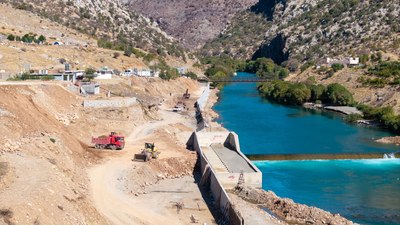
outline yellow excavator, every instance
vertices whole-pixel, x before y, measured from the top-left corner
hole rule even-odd
[[[157,159],[160,153],[154,143],[145,143],[145,145],[144,149],[142,149],[141,153],[137,154],[134,155],[134,159],[132,160],[138,161],[142,161],[146,162],[152,159]]]

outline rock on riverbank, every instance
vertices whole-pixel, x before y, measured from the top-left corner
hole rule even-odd
[[[400,136],[396,136],[392,137],[384,137],[376,140],[376,142],[386,144],[393,144],[400,145]]]
[[[333,214],[318,208],[296,203],[292,200],[287,198],[281,198],[275,195],[273,192],[250,188],[246,187],[238,190],[236,192],[237,195],[245,200],[258,204],[259,206],[267,209],[274,214],[279,218],[290,224],[306,224],[323,225],[327,224],[334,225],[349,225],[356,224],[348,220],[338,214]]]

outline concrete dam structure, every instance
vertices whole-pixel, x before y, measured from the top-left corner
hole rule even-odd
[[[194,132],[189,139],[187,143],[187,148],[197,151],[200,161],[201,175],[200,185],[205,186],[209,188],[215,200],[215,203],[222,213],[225,220],[234,225],[241,225],[246,224],[239,209],[235,209],[231,202],[227,191],[233,189],[241,182],[248,187],[262,188],[262,173],[240,150],[239,140],[237,134],[233,132],[208,132],[203,131],[199,132]]]
[[[233,132],[193,132],[191,139],[187,144],[200,155],[204,160],[201,161],[201,170],[204,175],[208,167],[212,169],[221,184],[223,185],[224,189],[233,189],[238,183],[240,175],[243,174],[245,185],[257,188],[262,188],[262,173],[240,150],[239,140],[237,134]]]

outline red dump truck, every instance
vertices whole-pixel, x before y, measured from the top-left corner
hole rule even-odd
[[[105,135],[97,137],[92,137],[92,142],[94,145],[96,149],[106,149],[106,148],[114,150],[121,150],[123,149],[125,145],[124,136],[118,135],[117,136],[115,132],[111,132],[111,134],[107,136]]]

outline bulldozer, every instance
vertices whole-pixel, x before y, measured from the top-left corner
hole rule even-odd
[[[152,159],[157,159],[160,153],[157,148],[156,148],[154,143],[145,143],[145,145],[144,149],[142,149],[141,153],[137,154],[134,155],[134,161],[142,161],[146,162]]]

